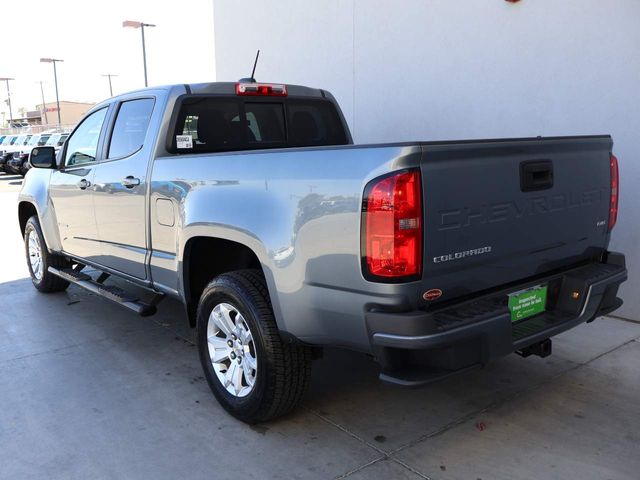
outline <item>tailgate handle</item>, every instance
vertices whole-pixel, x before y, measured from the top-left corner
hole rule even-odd
[[[553,187],[553,164],[551,160],[534,160],[520,163],[520,181],[521,191],[525,192],[543,190],[549,189]]]

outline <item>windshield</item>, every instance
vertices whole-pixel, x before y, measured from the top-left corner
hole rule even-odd
[[[37,145],[38,141],[40,137],[37,135],[33,135],[28,142],[27,145],[31,146],[33,145]]]
[[[8,135],[10,136],[6,136],[2,142],[1,145],[11,145],[11,140],[15,138],[14,136]]]
[[[54,134],[49,138],[45,145],[48,146],[55,146],[58,142],[61,137],[61,134]]]

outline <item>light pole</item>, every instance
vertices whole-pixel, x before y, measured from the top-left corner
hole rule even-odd
[[[15,80],[12,78],[2,77],[4,78],[0,78],[0,81],[5,81],[7,90],[8,100],[9,113],[10,115],[9,126],[10,128],[13,120],[12,113],[12,108],[10,94],[9,81]]]
[[[157,25],[145,23],[137,21],[124,21],[122,25],[124,27],[139,28],[141,29],[142,43],[143,62],[144,70],[145,88],[148,86],[147,75],[146,54],[145,39],[144,27],[154,27]]]
[[[113,77],[117,77],[119,75],[115,74],[105,74],[101,76],[103,77],[107,77],[108,79],[109,85],[110,97],[114,96],[113,95],[112,86],[112,82],[111,78]]]
[[[61,116],[59,99],[58,90],[57,76],[56,63],[64,61],[60,59],[48,58],[41,58],[39,62],[46,63],[53,63],[54,75],[56,98],[57,109],[58,125],[60,128],[61,124]]]
[[[49,125],[48,124],[48,119],[46,106],[43,88],[43,81],[39,81],[41,91],[42,103],[42,107],[44,115],[45,124]]]

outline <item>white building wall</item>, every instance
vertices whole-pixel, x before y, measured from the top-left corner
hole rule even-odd
[[[524,0],[515,4],[500,0],[341,0],[303,1],[214,0],[217,79],[234,80],[249,75],[256,49],[262,49],[256,75],[257,80],[296,83],[329,89],[340,102],[357,143],[548,135],[613,134],[621,172],[621,209],[611,248],[626,252],[631,278],[622,290],[626,303],[619,315],[640,320],[640,0]]]

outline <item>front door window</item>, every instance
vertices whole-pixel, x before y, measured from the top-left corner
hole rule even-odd
[[[93,113],[84,119],[67,141],[67,146],[64,161],[66,167],[80,166],[85,164],[95,162],[99,137],[106,114],[107,108],[105,107]]]

